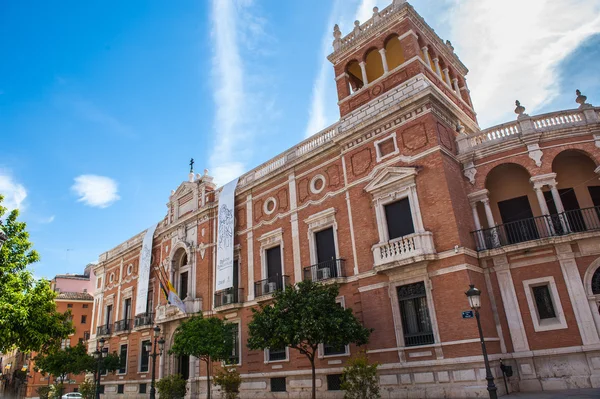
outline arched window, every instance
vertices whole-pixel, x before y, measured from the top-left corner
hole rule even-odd
[[[189,264],[188,259],[187,253],[184,248],[179,248],[175,253],[173,257],[173,283],[177,292],[178,296],[183,300],[187,297],[190,292],[189,288],[191,280],[190,276],[191,268]]]
[[[383,64],[380,52],[376,48],[372,48],[367,54],[365,58],[367,77],[368,82],[373,82],[384,74]]]
[[[388,64],[388,70],[391,71],[397,67],[405,62],[403,51],[401,44],[397,36],[392,36],[388,38],[385,44],[386,55],[386,59]]]
[[[354,61],[349,62],[346,68],[346,72],[349,76],[350,92],[351,94],[361,89],[364,85],[362,78],[362,72],[359,64],[356,60],[352,60]]]
[[[593,275],[591,282],[591,286],[592,292],[595,296],[600,294],[600,268],[598,268]]]

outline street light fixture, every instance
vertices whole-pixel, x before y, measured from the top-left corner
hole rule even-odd
[[[156,373],[156,357],[162,355],[164,347],[165,341],[161,336],[160,340],[158,337],[160,333],[160,327],[156,325],[153,329],[154,333],[154,344],[153,353],[148,355],[152,358],[152,371],[151,380],[150,399],[155,399],[156,395],[155,383]],[[150,352],[152,348],[152,343],[149,341],[145,343],[145,348],[146,352]],[[157,353],[157,345],[159,348],[159,353]]]
[[[97,344],[96,350],[94,353],[94,357],[97,361],[96,376],[96,386],[95,393],[96,391],[95,398],[100,399],[100,387],[101,371],[101,367],[103,362],[103,358],[105,358],[108,354],[108,348],[104,347],[106,340],[102,337]]]
[[[474,311],[477,323],[483,355],[486,372],[487,388],[490,399],[497,399],[497,389],[494,383],[494,379],[492,375],[490,367],[485,343],[481,326],[479,311],[481,304],[481,291],[471,284],[469,290],[465,293],[469,301],[470,306]]]

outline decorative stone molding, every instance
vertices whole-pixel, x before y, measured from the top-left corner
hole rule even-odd
[[[475,177],[477,173],[477,171],[473,161],[469,161],[465,166],[464,164],[464,174],[473,186],[475,183]]]
[[[326,186],[326,182],[325,177],[321,174],[319,174],[314,176],[311,180],[309,185],[311,193],[316,194],[318,194],[322,192]],[[320,188],[317,187],[317,183],[318,185],[320,181],[320,185],[321,184]]]
[[[537,144],[531,144],[527,145],[527,148],[529,152],[529,157],[535,162],[536,166],[541,167],[542,163],[542,159],[543,153],[539,146],[539,144],[535,143]]]

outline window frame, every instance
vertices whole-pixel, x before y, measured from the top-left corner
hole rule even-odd
[[[117,375],[123,375],[127,374],[128,370],[128,363],[129,347],[128,343],[124,343],[119,345],[119,357],[121,362],[122,351],[123,347],[126,347],[125,354],[124,366],[124,370],[122,373],[121,370],[122,370],[120,365],[116,372]]]
[[[264,363],[267,364],[276,363],[289,362],[290,360],[289,352],[289,348],[287,345],[285,348],[285,352],[286,356],[285,359],[277,360],[271,360],[269,359],[270,355],[270,349],[265,347],[264,352]]]
[[[234,324],[238,326],[237,335],[238,335],[237,340],[238,361],[237,363],[233,363],[223,362],[224,365],[231,366],[241,366],[242,364],[242,354],[241,325],[241,319],[237,319],[228,321],[230,324]]]
[[[144,350],[145,352],[144,346],[144,342],[152,342],[152,340],[150,339],[143,339],[141,340],[140,341],[140,354],[138,364],[138,373],[148,373],[150,370],[150,352],[146,352],[148,353],[147,370],[145,371],[142,370],[143,356]]]
[[[333,234],[336,257],[337,260],[340,256],[338,237],[338,225],[335,216],[337,212],[333,207],[311,215],[303,221],[307,224],[307,233],[309,244],[309,251],[311,266],[318,264],[317,253],[317,247],[316,234],[321,231],[332,228]]]
[[[524,280],[523,285],[530,314],[534,329],[535,332],[549,331],[569,328],[568,327],[559,294],[557,289],[555,280],[553,276],[546,276],[546,277]],[[540,319],[539,313],[532,289],[539,286],[548,286],[548,289],[556,317],[552,318]]]
[[[347,357],[351,355],[350,350],[350,346],[345,344],[345,349],[344,353],[334,354],[328,354],[330,355],[325,354],[325,343],[320,343],[318,346],[318,351],[317,355],[319,359],[325,359],[339,357]],[[345,302],[345,296],[341,296],[336,298],[336,303],[340,305],[344,309],[346,309]]]
[[[399,148],[397,143],[397,139],[396,132],[393,133],[381,139],[374,141],[374,145],[376,152],[376,162],[379,162],[387,158],[389,158],[399,154]],[[381,154],[380,144],[389,140],[392,140],[394,147],[394,151],[385,155]]]
[[[284,259],[285,247],[283,237],[283,232],[282,228],[279,228],[270,232],[263,234],[258,240],[261,244],[260,248],[261,260],[261,280],[266,280],[268,277],[267,250],[275,247],[280,246],[281,260],[281,276],[285,275],[285,266]]]

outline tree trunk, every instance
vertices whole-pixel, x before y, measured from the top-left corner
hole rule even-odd
[[[316,377],[314,359],[314,353],[312,357],[309,357],[310,363],[311,361],[312,375],[312,399],[316,399]]]
[[[207,399],[211,399],[211,393],[210,374],[210,358],[209,356],[206,362],[207,364]]]

